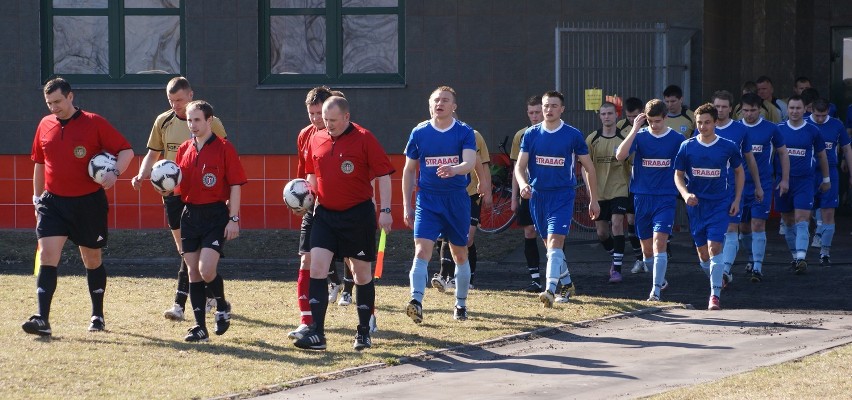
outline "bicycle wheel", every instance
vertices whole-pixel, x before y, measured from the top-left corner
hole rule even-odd
[[[588,207],[590,203],[590,198],[585,186],[585,182],[579,181],[575,187],[575,191],[574,212],[572,218],[572,222],[573,226],[581,231],[589,232],[596,230],[595,223],[588,214]]]
[[[495,186],[492,194],[493,200],[493,204],[491,208],[483,207],[480,216],[480,224],[477,229],[482,232],[489,233],[499,233],[504,231],[510,227],[514,222],[516,218],[515,214],[511,209],[511,189],[509,188]]]

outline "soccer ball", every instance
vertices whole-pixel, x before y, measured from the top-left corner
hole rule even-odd
[[[304,179],[298,178],[292,180],[286,184],[283,190],[283,198],[286,205],[293,210],[298,211],[310,210],[313,208],[315,197],[313,190],[309,182]]]
[[[176,186],[180,184],[182,177],[182,173],[180,167],[175,162],[165,159],[163,159],[155,163],[152,168],[150,180],[155,189],[164,192],[170,192],[174,190]]]
[[[102,152],[92,157],[88,165],[88,174],[97,184],[102,184],[107,173],[111,173],[115,169],[116,157],[107,152]]]

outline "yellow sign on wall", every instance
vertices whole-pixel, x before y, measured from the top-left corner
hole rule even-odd
[[[594,88],[590,89],[585,89],[585,110],[590,111],[598,111],[602,103],[602,89]]]

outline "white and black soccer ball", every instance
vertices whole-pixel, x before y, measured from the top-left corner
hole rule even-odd
[[[102,184],[105,176],[109,173],[112,173],[115,168],[116,160],[115,156],[107,152],[101,152],[90,159],[88,166],[88,174],[97,184]]]
[[[150,180],[155,189],[164,192],[171,192],[179,185],[182,179],[182,173],[180,167],[175,162],[165,159],[163,159],[155,163],[152,168]]]
[[[293,210],[298,211],[311,210],[314,205],[315,195],[309,182],[302,178],[298,178],[292,180],[286,184],[283,190],[283,198],[286,205]]]

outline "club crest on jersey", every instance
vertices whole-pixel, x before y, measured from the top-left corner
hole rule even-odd
[[[681,133],[686,133],[687,131],[687,126],[685,125],[681,125],[679,128]]]
[[[761,145],[755,144],[753,145],[752,146],[752,152],[755,153],[762,153],[763,146]]]
[[[788,155],[793,156],[802,157],[806,156],[806,150],[804,149],[792,148],[788,148]]]
[[[76,146],[73,151],[74,156],[77,158],[83,158],[86,156],[87,152],[85,147],[83,146]]]
[[[442,165],[455,165],[459,164],[459,156],[445,156],[425,157],[425,163],[427,167],[438,167]]]
[[[542,166],[556,166],[561,167],[565,165],[565,157],[560,157],[540,156],[536,155],[536,164]]]
[[[642,159],[642,167],[657,168],[667,168],[671,166],[671,159]]]
[[[210,188],[214,186],[216,184],[217,180],[216,176],[212,173],[205,173],[202,178],[202,182],[204,186]]]
[[[721,175],[721,169],[697,168],[693,167],[692,170],[692,177],[715,178],[719,178]]]
[[[351,174],[354,170],[354,164],[350,161],[346,160],[348,161],[344,161],[341,165],[341,171],[346,174]]]

